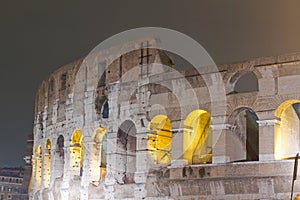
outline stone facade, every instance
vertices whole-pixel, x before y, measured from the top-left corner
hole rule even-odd
[[[195,70],[180,58],[158,49],[148,48],[140,48],[115,57],[110,56],[111,50],[102,51],[64,66],[54,72],[41,83],[36,94],[34,130],[34,143],[32,161],[32,185],[30,189],[30,199],[218,199],[289,199],[292,181],[293,161],[287,159],[295,156],[300,149],[300,143],[298,105],[300,101],[300,54],[258,58],[243,62],[218,66],[218,72],[202,71]],[[224,100],[216,98],[220,94],[218,89],[225,91]],[[222,79],[222,84],[212,88],[218,77]],[[296,180],[295,191],[300,193],[300,187]],[[125,45],[140,45],[139,41]],[[156,40],[149,40],[150,44]],[[239,86],[246,83],[246,87]]]

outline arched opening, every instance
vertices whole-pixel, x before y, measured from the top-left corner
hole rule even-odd
[[[41,183],[42,167],[42,149],[41,144],[38,148],[37,152],[36,161],[36,176],[35,187],[35,191],[38,191],[40,189]]]
[[[254,92],[259,90],[258,81],[258,80],[255,74],[251,71],[241,70],[243,71],[239,71],[232,76],[229,81],[228,85],[228,89],[229,89],[228,93],[237,93]]]
[[[84,144],[82,131],[78,129],[76,129],[73,133],[70,146],[70,154],[71,152],[70,159],[70,166],[73,173],[78,176],[82,176],[83,169],[83,165],[84,147],[83,143]]]
[[[134,183],[134,174],[136,171],[136,128],[133,122],[129,120],[125,120],[120,126],[117,133],[117,153],[118,151],[117,160],[118,161],[117,165],[119,168],[120,179],[119,182],[122,183]]]
[[[107,142],[107,137],[106,130],[104,127],[100,127],[95,130],[93,135],[92,138],[91,152],[90,163],[90,181],[96,183],[104,179],[106,174],[106,162]]]
[[[102,118],[105,119],[109,118],[109,104],[107,98],[104,102],[104,103],[102,107]]]
[[[172,130],[172,128],[170,120],[167,116],[163,115],[156,115],[151,121],[148,126],[148,130],[149,130],[147,147],[148,151],[156,164],[169,164],[171,161],[172,136],[171,128]]]
[[[229,122],[232,126],[231,129],[234,134],[228,134],[226,140],[226,152],[230,158],[230,161],[258,161],[259,157],[259,128],[257,122],[258,118],[256,114],[252,109],[246,108],[239,108],[233,112],[229,118]]]
[[[55,167],[53,168],[54,172],[52,173],[56,179],[63,176],[64,168],[64,137],[61,135],[60,134],[56,141],[55,158]]]
[[[274,140],[275,146],[275,159],[284,159],[288,158],[293,157],[299,152],[300,148],[300,133],[299,135],[300,127],[300,100],[290,100],[281,104],[276,111],[275,114],[276,117],[280,118],[280,125],[275,126],[275,136]]]
[[[51,164],[51,141],[48,139],[47,139],[45,147],[44,158],[44,164],[43,175],[43,179],[44,187],[47,188],[48,188],[50,184]]]
[[[187,160],[188,164],[192,164],[211,163],[212,161],[212,133],[210,125],[211,125],[211,116],[207,111],[199,109],[191,112],[187,117],[184,122],[184,142],[183,140],[184,151],[183,160]]]
[[[50,82],[49,83],[49,90],[48,88],[49,97],[51,97],[53,95],[54,91],[54,82],[55,84],[54,78],[51,78]]]

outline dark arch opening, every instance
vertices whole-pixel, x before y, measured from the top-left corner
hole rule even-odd
[[[136,171],[136,129],[135,125],[132,121],[128,120],[125,120],[121,125],[118,130],[117,135],[117,145],[120,163],[119,164],[120,168],[120,172],[119,173],[124,175],[120,181],[122,184],[122,182],[126,184],[129,183],[134,183],[134,174]]]
[[[53,173],[54,177],[57,178],[61,177],[63,176],[64,168],[64,137],[61,135],[58,136],[56,144],[56,149],[54,157],[55,167]]]
[[[257,122],[258,118],[256,114],[252,109],[246,108],[241,108],[235,111],[234,111],[230,118],[230,124],[233,125],[233,132],[232,136],[229,136],[229,143],[227,143],[228,147],[227,148],[232,161],[259,161],[259,128]]]
[[[239,76],[234,85],[234,89],[233,93],[240,93],[251,92],[258,91],[258,80],[256,76],[253,72],[244,72],[241,74],[239,74]],[[233,76],[232,78],[234,78]]]

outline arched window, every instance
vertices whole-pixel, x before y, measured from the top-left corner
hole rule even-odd
[[[280,119],[280,124],[275,126],[274,140],[275,150],[275,159],[285,159],[293,157],[300,151],[300,114],[300,100],[288,100],[281,104],[275,112],[275,116]]]
[[[117,133],[117,150],[119,159],[117,160],[121,161],[118,167],[119,167],[120,177],[118,181],[121,183],[133,183],[134,181],[134,174],[136,171],[136,130],[135,126],[133,122],[129,120],[125,120],[120,126]]]
[[[212,163],[212,134],[210,125],[211,123],[210,115],[207,111],[201,110],[195,110],[190,113],[187,117],[184,122],[184,142],[183,140],[184,152],[183,159],[188,161],[188,164]]]
[[[229,81],[228,86],[228,93],[237,93],[254,92],[259,90],[258,85],[258,80],[256,76],[253,72],[249,71],[241,70],[243,71],[239,71],[232,76]]]
[[[109,107],[108,100],[105,100],[105,101],[102,108],[102,118],[109,118]]]
[[[82,176],[83,168],[83,164],[84,148],[83,135],[81,130],[77,129],[73,132],[70,148],[70,154],[71,152],[70,161],[70,166],[72,170],[73,173],[74,171],[74,175],[78,175]]]
[[[54,92],[54,79],[52,78],[49,83],[49,96],[52,96]]]
[[[236,110],[230,115],[228,121],[230,125],[232,125],[231,129],[232,133],[226,136],[226,151],[229,158],[230,156],[230,161],[258,161],[259,157],[259,141],[258,134],[259,136],[258,118],[255,112],[251,109],[244,107]]]
[[[62,74],[60,78],[61,87],[61,91],[62,90],[66,89],[67,85],[67,73],[66,72]]]
[[[52,175],[55,177],[53,178],[61,178],[63,176],[64,168],[64,139],[63,135],[59,135],[59,136],[56,141],[56,147],[54,157],[55,168],[54,166],[53,171]]]
[[[163,115],[158,115],[153,118],[149,124],[148,128],[149,132],[148,137],[148,142],[147,147],[148,151],[156,164],[169,164],[171,161],[172,136],[171,128],[172,130],[172,128],[170,120],[167,116]]]
[[[103,180],[106,174],[106,146],[107,148],[106,139],[106,130],[104,127],[100,127],[95,130],[95,131],[92,137],[91,153],[90,162],[90,180],[93,182],[98,182],[101,180]]]

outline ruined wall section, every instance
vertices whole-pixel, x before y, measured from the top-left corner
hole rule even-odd
[[[66,117],[65,115],[66,111],[66,103],[72,96],[75,76],[78,69],[82,61],[83,60],[78,60],[66,65],[65,65],[59,69],[54,72],[43,81],[37,90],[36,97],[36,101],[35,120],[36,127],[40,127],[37,129],[42,132],[46,132],[46,127],[50,126],[53,124],[65,121]]]

